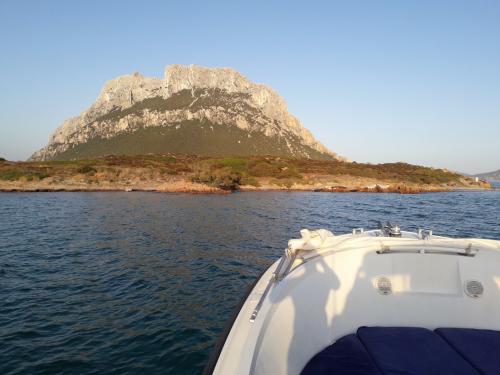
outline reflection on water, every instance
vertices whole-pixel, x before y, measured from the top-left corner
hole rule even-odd
[[[437,234],[456,236],[474,236],[500,239],[500,192],[465,192],[411,195],[309,193],[232,193],[228,196],[139,193],[64,193],[0,194],[0,358],[0,373],[82,373],[86,374],[161,373],[189,374],[200,373],[216,339],[248,284],[280,255],[288,239],[297,235],[301,228],[328,228],[337,233],[348,232],[355,227],[374,227],[377,221],[390,219],[401,224],[403,229],[431,228]]]

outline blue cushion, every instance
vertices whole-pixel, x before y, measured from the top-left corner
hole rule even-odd
[[[490,330],[451,328],[440,328],[435,331],[442,337],[473,366],[481,373],[487,375],[496,375],[500,374],[500,332]]]
[[[338,340],[332,345],[328,347],[313,357],[302,371],[302,375],[322,375],[326,374],[345,375],[381,375],[364,347],[356,336],[352,334],[343,337]]]
[[[404,327],[360,327],[356,333],[382,373],[388,375],[396,374],[435,375],[462,375],[479,374],[476,370],[438,335],[430,330],[422,328]]]

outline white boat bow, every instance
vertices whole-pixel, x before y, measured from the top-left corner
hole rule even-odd
[[[325,229],[314,231],[302,230],[300,239],[291,240],[283,256],[267,269],[250,292],[237,315],[219,353],[215,353],[212,366],[207,367],[207,372],[215,374],[300,374],[312,357],[342,337],[356,332],[361,326],[404,327],[422,327],[431,330],[440,327],[455,327],[500,330],[500,241],[471,238],[453,238],[434,236],[431,231],[407,232],[389,224],[376,230],[354,229],[352,233],[337,236]]]

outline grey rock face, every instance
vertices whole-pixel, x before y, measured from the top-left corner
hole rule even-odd
[[[119,77],[106,82],[98,97],[88,110],[76,117],[68,119],[61,124],[50,138],[48,145],[32,155],[31,160],[48,160],[76,145],[82,144],[95,137],[110,138],[121,133],[133,131],[140,127],[159,126],[173,126],[182,121],[194,119],[211,121],[217,123],[237,126],[242,129],[262,132],[268,136],[278,136],[298,140],[301,144],[321,153],[336,158],[345,160],[329,150],[314,138],[312,134],[303,126],[297,118],[288,113],[285,101],[273,90],[265,85],[253,83],[231,68],[209,68],[193,65],[170,65],[165,68],[164,79],[145,77],[138,73]],[[168,105],[149,108],[143,105],[140,112],[126,113],[149,100],[164,99]],[[175,103],[177,96],[184,98],[187,91],[191,92],[189,100],[180,106],[167,103]],[[295,156],[309,157],[306,152]],[[292,153],[294,148],[290,146]]]

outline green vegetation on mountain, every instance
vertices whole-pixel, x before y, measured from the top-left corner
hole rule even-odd
[[[267,155],[327,160],[343,159],[320,144],[300,123],[296,118],[288,114],[285,103],[275,93],[260,85],[254,87],[247,81],[240,82],[241,87],[235,91],[232,84],[223,84],[224,88],[214,87],[194,87],[177,91],[167,95],[157,87],[157,81],[146,94],[142,88],[142,83],[138,83],[137,95],[123,80],[128,82],[138,77],[128,77],[106,86],[106,95],[102,94],[90,109],[78,117],[70,119],[57,129],[47,146],[32,155],[31,160],[66,160],[97,157],[116,154],[138,155],[152,153],[182,153],[207,156],[254,155]]]
[[[122,133],[110,138],[93,138],[85,143],[79,144],[55,156],[53,160],[66,160],[90,158],[108,155],[141,155],[149,153],[158,154],[168,153],[193,154],[204,156],[220,156],[235,155],[250,156],[257,155],[290,156],[290,149],[286,140],[278,136],[270,137],[259,131],[251,132],[243,130],[235,126],[216,124],[208,121],[189,120],[174,125],[164,126],[142,127],[132,133]],[[291,147],[298,149],[316,159],[333,159],[330,155],[324,154],[302,144],[298,140]],[[293,134],[288,137],[293,139]]]
[[[188,108],[192,111],[215,106],[239,106],[239,109],[243,109],[250,115],[256,113],[256,109],[247,104],[244,100],[248,99],[249,95],[244,93],[232,93],[230,95],[223,90],[216,88],[206,89],[184,90],[180,91],[167,98],[158,96],[140,101],[125,109],[115,109],[104,115],[94,121],[115,121],[128,115],[141,115],[144,110],[153,111],[168,111]]]

